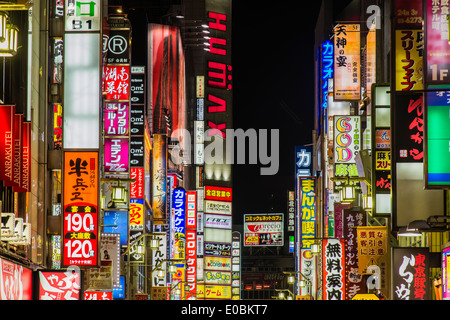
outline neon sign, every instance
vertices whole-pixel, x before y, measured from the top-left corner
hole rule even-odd
[[[321,89],[322,103],[322,107],[325,108],[327,107],[327,99],[328,83],[328,79],[333,79],[333,45],[331,41],[327,41],[322,44],[321,59],[321,72],[322,84]]]

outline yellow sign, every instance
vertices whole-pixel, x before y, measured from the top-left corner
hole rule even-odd
[[[357,294],[351,299],[354,300],[379,300],[379,298],[374,294]]]
[[[421,52],[423,52],[423,30],[396,30],[396,75],[396,91],[400,91],[423,90],[423,77],[424,73],[423,66],[423,58]]]
[[[197,288],[197,298],[201,297],[205,299],[231,299],[231,286],[213,285],[198,285]]]

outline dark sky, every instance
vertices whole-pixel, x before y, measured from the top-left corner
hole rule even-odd
[[[309,2],[307,7],[300,10],[290,1],[277,1],[275,5],[263,5],[258,1],[250,0],[242,1],[233,1],[232,44],[233,74],[233,106],[234,128],[241,128],[245,130],[251,128],[280,129],[279,172],[272,176],[260,176],[260,165],[235,165],[233,179],[233,211],[236,217],[246,213],[268,212],[273,207],[275,211],[285,212],[288,190],[294,189],[294,146],[312,143],[312,138],[314,103],[314,29],[321,1]]]
[[[286,212],[287,191],[294,189],[294,146],[312,143],[312,138],[314,103],[314,30],[321,1],[308,2],[307,6],[301,8],[291,0],[279,0],[272,4],[253,0],[232,0],[232,54],[233,76],[233,129],[280,129],[279,172],[272,176],[260,176],[260,165],[235,165],[233,171],[233,211],[236,216],[235,223],[240,224],[241,215],[248,213],[266,213],[273,207],[276,212]],[[133,24],[133,43],[145,40],[146,27],[145,20],[147,8],[127,9]],[[145,64],[145,54],[143,50],[138,52],[133,50],[133,63]],[[126,3],[130,8],[142,1],[132,0]]]

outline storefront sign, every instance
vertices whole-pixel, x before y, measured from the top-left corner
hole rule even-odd
[[[402,91],[423,90],[423,50],[424,52],[423,43],[423,31],[421,30],[395,30],[396,44],[395,50],[396,52],[396,73],[395,77],[396,81],[396,91]]]
[[[203,202],[205,203],[204,207],[204,212],[207,213],[218,214],[231,215],[232,213],[232,202],[231,202],[207,200]]]
[[[300,244],[299,244],[301,249],[310,249],[313,241],[312,239],[316,237],[316,228],[315,224],[316,220],[316,178],[312,177],[298,177],[298,193],[297,197],[298,205],[298,213],[300,220],[300,225],[298,229]]]
[[[323,251],[323,279],[324,287],[323,300],[345,300],[345,252],[344,250],[345,244],[343,239],[324,239],[322,253]]]
[[[104,115],[104,132],[105,136],[127,136],[129,132],[129,102],[105,102]]]
[[[81,275],[80,270],[76,271],[75,269],[69,269],[65,271],[38,271],[39,275],[39,300],[80,300],[81,296],[81,278],[80,280]]]
[[[205,186],[205,199],[208,200],[230,201],[232,201],[232,188],[225,187],[211,186]]]
[[[372,265],[377,265],[380,258],[384,256],[387,252],[387,232],[386,227],[379,227],[370,226],[366,227],[357,227],[358,256],[359,264],[359,272],[362,273],[366,272],[367,268]]]
[[[105,152],[104,157],[105,172],[112,173],[125,173],[129,171],[129,142],[128,138],[105,138],[105,146],[104,148]]]
[[[8,261],[0,258],[0,300],[32,300],[32,275],[33,271],[17,264]]]
[[[334,146],[335,150],[334,157],[334,163],[346,163],[348,164],[356,162],[356,156],[361,149],[361,142],[362,137],[360,116],[334,116]]]
[[[98,264],[98,185],[99,181],[98,168],[98,152],[79,152],[64,152],[63,169],[63,240],[63,264],[67,266],[71,265],[86,266],[94,266]]]
[[[338,24],[334,29],[334,100],[359,100],[361,95],[360,80],[360,63],[361,58],[360,45],[360,24]]]
[[[244,217],[244,246],[282,246],[284,242],[284,223],[283,214],[246,214]]]
[[[393,284],[394,300],[430,300],[430,287],[431,289],[429,270],[429,248],[403,248],[393,247]]]
[[[114,66],[108,65],[104,67],[104,90],[106,94],[105,99],[108,100],[120,100],[129,101],[130,97],[130,66]]]

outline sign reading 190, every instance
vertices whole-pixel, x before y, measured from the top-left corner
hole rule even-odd
[[[100,0],[91,0],[93,1],[86,0],[82,1],[76,0],[65,0],[65,31],[100,31],[100,7],[101,3]]]
[[[74,262],[70,259],[82,259],[84,262],[80,264],[88,264],[86,265],[95,264],[96,259],[95,254],[97,249],[96,228],[97,223],[95,213],[87,212],[78,212],[76,213],[66,213],[64,219],[64,233],[65,235],[64,240],[65,256],[69,261]]]

